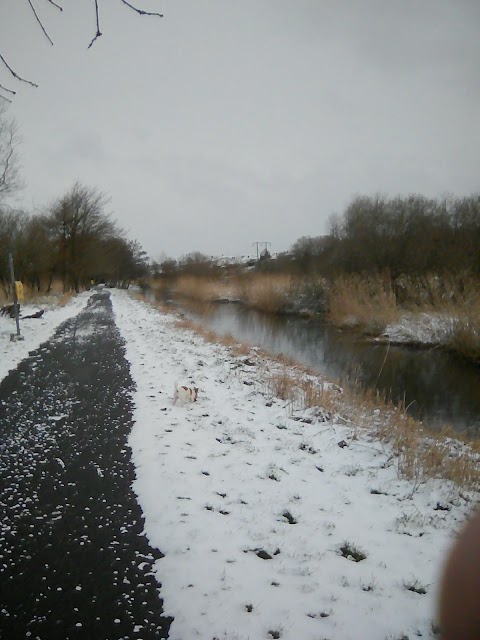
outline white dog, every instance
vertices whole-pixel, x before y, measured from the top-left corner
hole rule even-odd
[[[196,402],[197,400],[199,388],[195,387],[179,386],[175,383],[175,387],[173,401],[174,406],[179,399],[183,405],[188,402]]]

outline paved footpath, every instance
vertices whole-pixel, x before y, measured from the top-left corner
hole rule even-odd
[[[124,354],[123,342],[115,325],[108,291],[93,294],[85,311],[61,326],[53,338],[34,352],[0,383],[0,636],[2,640],[32,639],[45,640],[106,640],[167,638],[171,619],[163,617],[159,586],[151,572],[153,563],[161,554],[149,546],[143,532],[143,517],[131,488],[134,471],[127,439],[132,426],[132,381]]]

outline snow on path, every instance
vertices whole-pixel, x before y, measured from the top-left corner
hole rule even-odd
[[[24,339],[20,341],[10,341],[10,334],[16,334],[16,324],[14,319],[0,316],[0,381],[24,359],[28,356],[29,352],[36,349],[51,336],[62,322],[78,314],[86,305],[93,292],[86,291],[73,298],[64,306],[49,308],[50,302],[41,306],[45,311],[44,315],[38,319],[20,320],[20,332]],[[39,305],[21,305],[22,316],[29,315],[39,309]]]
[[[207,343],[193,332],[176,327],[173,316],[164,314],[120,291],[111,291],[116,322],[126,342],[126,353],[136,385],[134,427],[129,440],[137,473],[134,488],[146,519],[145,530],[151,544],[166,554],[155,566],[166,613],[175,617],[170,630],[170,640],[256,640],[274,638],[289,640],[381,640],[408,637],[432,638],[438,577],[445,551],[469,508],[460,497],[453,497],[445,483],[432,482],[415,490],[412,484],[398,478],[385,447],[366,438],[352,439],[350,429],[334,421],[305,424],[295,421],[281,400],[274,399],[271,407],[261,391],[258,368],[231,354],[226,347]],[[198,403],[171,406],[175,381],[200,387]],[[346,543],[360,549],[367,557],[359,563],[342,556],[340,549]],[[337,446],[344,439],[349,446]]]

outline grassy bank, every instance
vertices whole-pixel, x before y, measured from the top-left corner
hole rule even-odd
[[[367,277],[351,276],[336,279],[332,284],[329,295],[329,320],[336,325],[352,327],[366,334],[379,336],[390,342],[442,346],[470,360],[480,362],[480,283],[472,277],[466,278],[441,278],[434,276],[415,279],[400,279],[394,284],[389,277],[373,276]]]
[[[337,383],[328,380],[290,359],[275,356],[239,343],[231,336],[221,336],[189,320],[177,319],[177,327],[194,331],[208,341],[222,344],[228,348],[234,357],[239,359],[239,372],[244,362],[256,369],[257,391],[265,395],[266,401],[273,397],[283,400],[287,412],[300,421],[339,422],[351,428],[351,438],[366,437],[387,447],[390,453],[387,464],[394,466],[399,476],[412,480],[415,486],[419,486],[429,478],[437,478],[450,481],[456,486],[465,490],[480,491],[480,439],[468,438],[455,432],[446,425],[442,430],[434,433],[426,430],[422,424],[407,414],[405,407],[395,405],[381,398],[377,393],[366,390],[341,388]]]
[[[480,284],[473,278],[449,278],[434,276],[418,278],[399,278],[394,282],[388,275],[345,275],[330,279],[279,273],[260,273],[252,271],[228,276],[213,277],[190,275],[181,275],[168,283],[175,289],[177,295],[204,301],[223,300],[237,300],[250,307],[271,313],[323,314],[326,319],[335,326],[355,330],[365,335],[391,342],[444,347],[470,360],[480,362]],[[166,281],[160,279],[152,282],[153,287],[159,289],[166,286]]]
[[[293,366],[284,366],[274,373],[266,373],[266,388],[268,392],[287,401],[293,409],[304,411],[309,410],[315,415],[319,414],[327,419],[333,415],[340,416],[347,425],[351,426],[353,438],[361,433],[392,447],[391,463],[395,466],[399,476],[421,483],[430,478],[442,478],[469,489],[480,490],[480,440],[464,438],[447,426],[438,432],[433,433],[425,430],[422,424],[406,413],[405,408],[386,401],[376,394],[367,390],[341,388],[335,384],[326,382],[297,364]]]

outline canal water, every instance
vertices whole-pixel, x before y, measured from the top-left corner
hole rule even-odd
[[[189,318],[222,335],[231,334],[241,342],[260,347],[275,354],[285,354],[343,384],[353,384],[376,389],[396,403],[404,403],[410,414],[423,421],[425,425],[434,430],[449,424],[457,430],[480,436],[480,368],[440,349],[422,349],[405,346],[378,344],[364,339],[353,332],[339,330],[320,320],[293,316],[277,316],[245,308],[242,304],[194,303],[181,301],[181,305],[175,301],[175,307]]]

